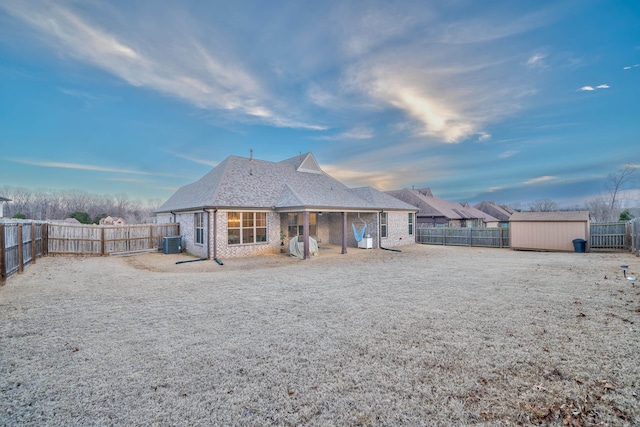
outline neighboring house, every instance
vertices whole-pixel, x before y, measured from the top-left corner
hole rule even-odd
[[[589,250],[590,232],[590,218],[589,211],[561,211],[559,212],[515,212],[510,219],[510,244],[512,249],[551,251],[574,251],[573,240],[578,239],[586,240],[586,249]]]
[[[495,202],[487,201],[483,201],[473,206],[474,208],[479,210],[498,220],[499,222],[498,227],[509,227],[509,220],[511,216],[514,212],[506,206],[497,205]]]
[[[75,218],[72,218],[70,217],[60,221],[54,221],[57,222],[64,223],[66,224],[81,225],[81,222]]]
[[[418,208],[417,219],[417,224],[432,227],[485,227],[488,225],[496,226],[499,221],[495,218],[470,206],[466,203],[462,204],[448,201],[434,196],[429,188],[413,189],[406,189],[387,191],[386,193],[400,200]]]
[[[210,259],[221,257],[236,257],[280,252],[281,241],[288,245],[290,239],[297,238],[304,243],[304,259],[309,255],[309,236],[325,244],[342,245],[342,252],[346,253],[348,247],[358,247],[352,227],[360,231],[366,222],[366,234],[370,235],[373,247],[392,247],[415,242],[415,208],[370,187],[350,188],[323,172],[312,154],[308,153],[277,162],[230,156],[199,180],[176,191],[156,212],[158,223],[179,222],[183,245],[189,253]],[[285,237],[281,240],[281,231]]]
[[[4,203],[12,200],[7,198],[0,196],[0,218],[4,217],[3,216],[3,213]]]
[[[124,218],[107,216],[108,217],[102,218],[99,221],[99,225],[117,225],[115,226],[125,225],[125,223]]]

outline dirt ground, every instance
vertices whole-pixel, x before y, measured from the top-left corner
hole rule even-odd
[[[46,257],[0,286],[0,425],[284,425],[386,425],[571,425],[640,425],[640,284],[632,287],[619,265],[629,264],[628,275],[640,274],[640,259],[628,253],[548,253],[479,248],[411,245],[398,252],[353,249],[341,256],[339,247],[322,248],[318,256],[305,261],[281,255],[225,260],[222,266],[212,261],[180,263],[193,258],[187,255],[146,254],[127,257],[89,258]]]

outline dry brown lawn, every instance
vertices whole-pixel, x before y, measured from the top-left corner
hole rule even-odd
[[[318,257],[303,261],[281,255],[244,259],[175,264],[189,256],[153,254],[116,258],[43,258],[0,288],[0,425],[147,425],[174,426],[213,425],[410,426],[433,425],[640,425],[640,284],[633,288],[622,276],[621,264],[629,264],[631,275],[640,273],[640,259],[626,253],[542,253],[492,249],[411,245],[400,252],[350,249],[347,255],[338,255],[336,248],[321,250]]]

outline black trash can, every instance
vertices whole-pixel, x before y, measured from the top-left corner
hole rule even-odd
[[[583,239],[574,239],[573,241],[574,249],[576,253],[585,253],[586,251],[586,245],[587,241]]]

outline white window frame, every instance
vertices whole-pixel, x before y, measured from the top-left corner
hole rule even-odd
[[[388,236],[388,213],[386,212],[381,212],[380,217],[380,234],[381,238],[387,238]]]
[[[409,213],[408,216],[408,233],[409,235],[413,235],[414,233],[414,213]]]
[[[199,212],[194,214],[194,240],[195,244],[204,245],[204,212]]]
[[[261,244],[268,243],[267,212],[230,211],[227,215],[227,225],[228,233],[227,244],[235,246],[236,245]],[[229,227],[229,216],[232,214],[239,214],[239,225],[236,227]],[[232,230],[238,230],[239,238],[239,242],[231,242],[230,238]],[[264,216],[264,226],[257,226],[258,215]],[[249,216],[251,216],[252,221],[252,225],[248,227],[244,226],[244,222]],[[252,232],[247,234],[254,236],[253,237],[252,241],[245,241],[246,233],[245,235],[245,230]],[[257,240],[258,234],[260,230],[264,230],[263,236],[265,240]]]

